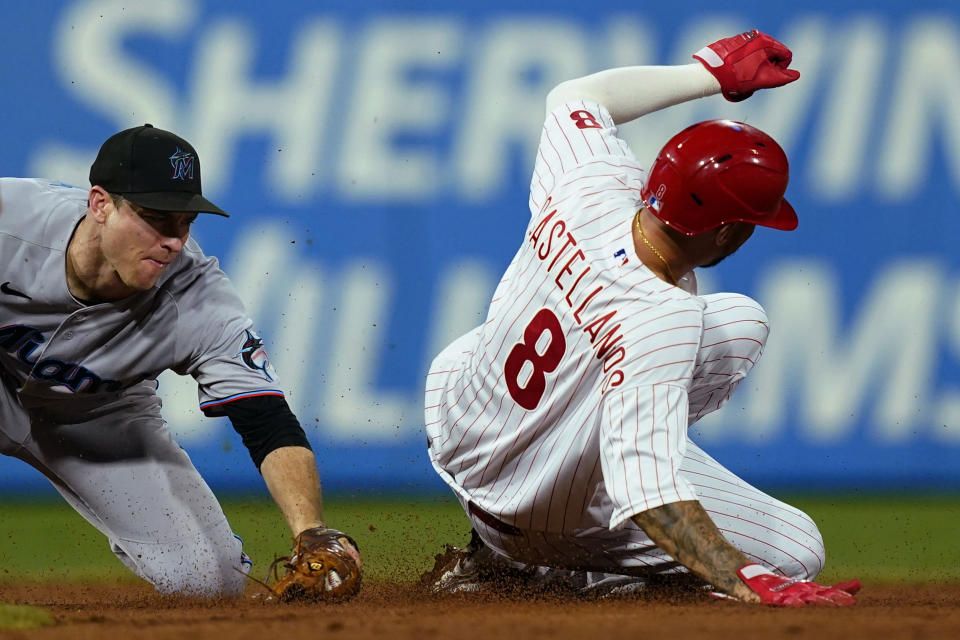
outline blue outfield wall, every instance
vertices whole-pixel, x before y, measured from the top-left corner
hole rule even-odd
[[[205,192],[234,217],[202,217],[194,233],[208,253],[220,256],[255,318],[295,409],[319,453],[328,490],[440,491],[425,454],[421,402],[426,364],[445,343],[482,320],[489,295],[519,243],[527,218],[527,189],[547,91],[561,80],[617,65],[685,63],[703,43],[759,26],[792,46],[801,81],[736,105],[715,97],[654,114],[622,128],[639,158],[647,163],[670,134],[697,120],[727,116],[761,126],[783,143],[793,163],[789,195],[802,220],[794,234],[762,230],[733,258],[700,276],[705,289],[743,291],[762,301],[774,326],[763,359],[725,410],[692,427],[695,438],[709,451],[752,482],[791,489],[960,488],[960,66],[960,10],[954,2],[793,2],[786,9],[774,3],[692,1],[676,6],[553,0],[547,9],[517,9],[513,2],[333,2],[225,0],[43,1],[0,6],[0,64],[5,82],[0,174],[41,176],[81,185],[100,142],[116,130],[148,122],[180,132],[197,146],[203,162]],[[165,415],[180,440],[215,489],[257,489],[261,481],[228,422],[201,418],[191,380],[162,377]],[[39,474],[17,461],[0,460],[0,487],[29,491],[45,485]]]

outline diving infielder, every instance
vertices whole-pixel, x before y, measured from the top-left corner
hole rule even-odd
[[[769,330],[766,316],[758,303],[740,294],[697,295],[694,267],[714,265],[746,242],[756,225],[793,230],[798,219],[784,196],[788,178],[787,156],[772,138],[754,127],[729,121],[709,121],[689,127],[668,142],[647,174],[616,131],[616,125],[670,105],[720,92],[732,102],[747,98],[757,89],[781,86],[797,79],[788,49],[768,35],[753,32],[715,42],[694,55],[700,65],[616,68],[559,85],[547,97],[547,112],[530,187],[530,220],[522,244],[495,291],[485,324],[452,343],[435,358],[426,381],[425,418],[432,464],[462,502],[475,530],[474,542],[443,567],[435,587],[440,591],[470,590],[492,565],[531,566],[643,577],[687,570],[724,595],[743,601],[788,605],[853,603],[859,582],[827,587],[809,582],[824,566],[824,543],[810,517],[748,485],[696,446],[687,435],[689,425],[723,405],[760,356]]]
[[[75,510],[108,537],[112,550],[126,566],[165,593],[235,595],[242,592],[249,564],[218,503],[184,451],[173,440],[161,416],[156,377],[166,369],[193,376],[198,383],[200,408],[209,416],[229,416],[295,536],[310,530],[310,543],[334,530],[323,529],[319,482],[314,457],[301,426],[288,407],[262,344],[226,276],[188,235],[198,212],[228,215],[201,195],[200,163],[194,148],[174,134],[147,125],[119,132],[104,143],[91,169],[89,191],[33,179],[0,178],[0,452],[23,460],[44,474]],[[343,576],[332,585],[334,590],[351,576]],[[360,587],[358,574],[348,588]],[[342,553],[357,554],[351,545]]]

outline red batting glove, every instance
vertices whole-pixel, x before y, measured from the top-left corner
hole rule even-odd
[[[791,579],[780,576],[757,564],[748,564],[738,570],[737,574],[750,589],[759,595],[763,603],[776,606],[797,607],[811,605],[848,606],[856,603],[854,596],[862,587],[858,580],[852,580],[833,586],[825,586],[804,580]]]
[[[750,97],[755,90],[782,86],[798,79],[801,73],[787,68],[792,60],[792,52],[784,45],[766,34],[754,30],[733,37],[725,38],[703,48],[693,55],[720,83],[723,96],[729,101],[738,102]]]

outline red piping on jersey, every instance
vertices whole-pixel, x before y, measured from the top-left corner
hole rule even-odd
[[[223,405],[240,399],[265,396],[274,396],[285,397],[282,391],[276,390],[265,390],[262,391],[238,394],[230,397],[205,403],[200,404],[200,409]]]

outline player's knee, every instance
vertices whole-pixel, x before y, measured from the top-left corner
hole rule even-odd
[[[797,552],[794,557],[787,560],[784,565],[779,568],[784,574],[792,578],[808,580],[813,580],[822,571],[824,560],[824,556],[822,552],[818,554],[810,550],[803,549]]]
[[[734,326],[738,335],[758,342],[761,347],[766,342],[769,332],[769,321],[766,312],[758,302],[749,297],[737,294],[735,302],[737,322]]]
[[[726,349],[746,363],[755,363],[761,354],[769,334],[769,323],[767,315],[762,306],[753,299],[743,295],[735,294],[723,298],[721,313],[714,317],[717,324],[711,336],[711,342],[719,342]]]
[[[186,562],[176,570],[162,572],[152,581],[159,592],[170,594],[209,597],[239,597],[243,593],[246,580],[246,571],[240,560],[240,554],[220,554],[214,558],[204,558],[199,561]]]
[[[811,543],[805,553],[806,558],[805,565],[807,569],[806,574],[806,579],[814,579],[823,569],[826,560],[825,547],[821,533],[815,524],[811,524],[811,530],[808,535],[810,536]]]
[[[235,597],[243,594],[250,561],[242,552],[239,540],[231,537],[212,550],[209,539],[199,544],[178,543],[135,545],[121,542],[114,545],[114,551],[129,568],[153,585],[160,593],[181,595],[211,597]]]
[[[825,550],[822,536],[816,524],[807,518],[808,524],[803,529],[790,536],[793,541],[785,557],[781,559],[778,567],[783,573],[792,578],[811,580],[816,578],[823,569],[825,562]]]

